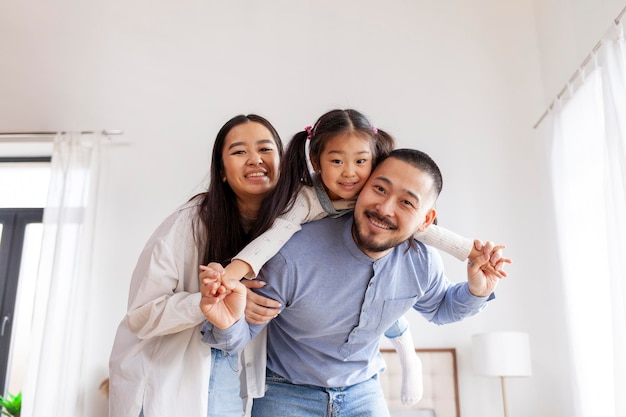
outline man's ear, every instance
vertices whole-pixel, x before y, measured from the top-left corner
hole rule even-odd
[[[437,214],[436,210],[433,208],[426,213],[425,219],[423,223],[418,229],[419,233],[424,231],[435,221]]]

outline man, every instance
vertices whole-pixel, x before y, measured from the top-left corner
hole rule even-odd
[[[442,187],[441,172],[429,156],[417,150],[397,149],[379,163],[358,197],[353,214],[334,219],[330,218],[306,224],[261,271],[259,278],[267,284],[257,292],[281,302],[281,313],[268,324],[266,392],[264,398],[254,399],[252,417],[309,416],[388,416],[388,411],[377,376],[384,367],[378,344],[383,332],[411,307],[436,324],[456,322],[484,309],[502,273],[486,269],[493,244],[487,244],[483,254],[468,264],[468,282],[453,284],[444,277],[442,261],[436,251],[411,238],[416,231],[426,229],[436,217],[434,205]],[[205,326],[204,340],[239,349],[265,325],[250,325],[241,319],[243,291],[237,282],[232,293],[226,292],[219,297],[224,303],[216,303],[203,285],[203,312],[214,325]],[[217,276],[221,267],[212,264]]]

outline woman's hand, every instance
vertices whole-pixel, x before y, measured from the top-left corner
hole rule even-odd
[[[220,263],[211,263],[207,265],[199,265],[200,272],[199,277],[200,287],[200,291],[204,297],[217,296],[219,291],[223,293],[225,289],[222,285],[222,281],[226,272]]]
[[[225,329],[231,326],[243,316],[246,304],[246,289],[239,281],[233,280],[223,280],[224,270],[220,264],[216,263],[212,263],[206,266],[201,265],[200,282],[200,291],[202,295],[200,304],[200,308],[208,321],[218,328]]]

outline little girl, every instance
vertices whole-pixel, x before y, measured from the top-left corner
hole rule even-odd
[[[232,259],[231,263],[225,267],[224,279],[254,278],[264,263],[274,256],[291,236],[301,228],[301,224],[328,216],[340,216],[353,208],[357,196],[367,180],[380,156],[394,149],[394,140],[390,135],[372,126],[365,116],[357,110],[333,110],[321,116],[314,125],[295,135],[290,142],[281,163],[281,174],[277,185],[266,198],[260,213],[251,232],[254,240]],[[385,332],[399,355],[403,371],[401,399],[404,404],[411,405],[420,401],[423,392],[420,360],[416,354],[407,321],[403,318]],[[432,225],[421,232],[416,233],[415,239],[449,253],[461,260],[480,255],[481,244],[471,239],[467,239],[436,225]]]

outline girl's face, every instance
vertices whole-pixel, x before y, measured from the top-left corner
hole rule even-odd
[[[249,122],[235,126],[227,135],[222,152],[223,168],[222,177],[230,186],[240,201],[244,201],[266,196],[268,192],[274,188],[278,179],[279,169],[279,153],[271,132],[262,124],[254,122]]]
[[[328,194],[331,200],[346,199],[353,199],[360,192],[372,171],[373,163],[373,153],[369,138],[351,133],[336,136],[328,140],[320,156],[320,165],[318,169]]]

